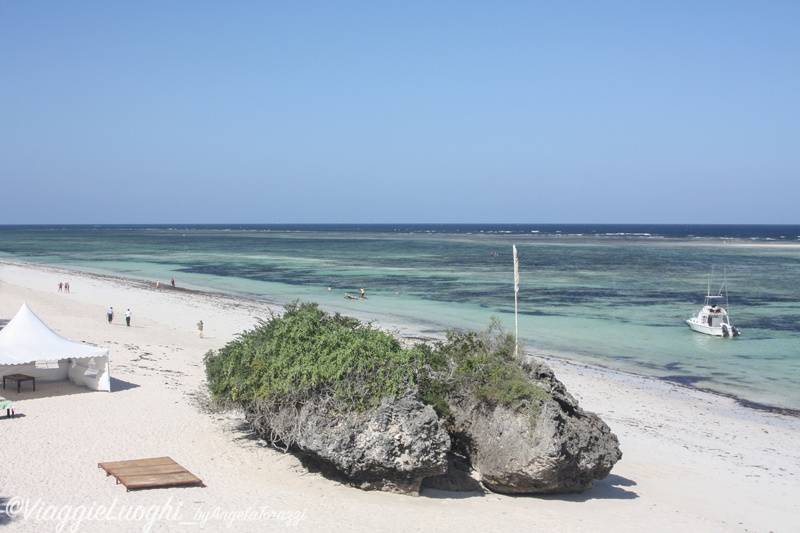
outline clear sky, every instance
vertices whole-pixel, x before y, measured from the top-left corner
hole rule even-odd
[[[553,1],[451,2],[159,1],[109,2],[100,1],[0,1],[0,223],[541,223],[800,223],[800,1]]]

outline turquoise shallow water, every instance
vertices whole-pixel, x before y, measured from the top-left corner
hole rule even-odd
[[[519,335],[529,351],[660,377],[737,396],[749,402],[800,410],[800,231],[800,226],[603,226],[599,225],[453,226],[389,226],[12,226],[0,227],[0,256],[32,262],[165,282],[173,277],[182,285],[282,303],[296,299],[318,302],[325,308],[438,334],[449,328],[484,329],[496,315],[509,330],[514,328],[512,243],[517,245],[520,260]],[[707,337],[690,331],[682,321],[699,310],[713,269],[713,292],[727,278],[732,319],[743,335],[733,340]],[[364,287],[369,299],[349,302],[343,296]]]

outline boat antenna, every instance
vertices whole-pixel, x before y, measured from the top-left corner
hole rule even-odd
[[[727,280],[726,267],[724,267],[724,278],[723,285],[725,293],[726,305],[726,311],[728,316],[728,320],[730,323],[730,310],[728,298]]]
[[[714,268],[713,263],[712,266],[711,273],[708,275],[707,280],[707,295],[710,296],[711,296],[710,289],[710,283],[713,276]]]

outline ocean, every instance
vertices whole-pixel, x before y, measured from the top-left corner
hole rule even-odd
[[[296,300],[318,302],[323,309],[395,326],[400,333],[435,337],[450,329],[483,331],[496,316],[508,331],[515,331],[515,310],[512,245],[518,248],[520,279],[517,307],[520,340],[527,352],[659,378],[736,397],[752,407],[800,410],[800,225],[591,225],[563,224],[485,225],[366,224],[362,225],[262,225],[0,226],[0,257],[164,283],[174,278],[179,286],[218,292],[281,304]],[[709,287],[715,295],[726,281],[731,321],[743,332],[737,339],[715,338],[693,332],[682,321],[699,311]],[[364,288],[366,300],[347,300],[345,294],[358,294]]]

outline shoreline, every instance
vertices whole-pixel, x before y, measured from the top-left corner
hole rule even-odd
[[[228,299],[234,305],[240,301],[253,306],[263,306],[274,311],[281,312],[285,304],[265,298],[256,298],[216,291],[193,288],[173,287],[167,283],[162,284],[157,290],[149,280],[106,273],[84,271],[76,268],[30,263],[14,259],[0,258],[0,266],[5,264],[79,276],[92,277],[114,283],[127,284],[139,289],[146,290],[172,292],[210,298]],[[570,358],[569,354],[559,355],[527,352],[526,355],[546,361],[557,361],[561,364],[582,366],[608,372],[670,383],[687,389],[732,399],[741,407],[779,415],[800,418],[800,409],[779,406],[751,400],[745,397],[707,387],[698,387],[679,379],[674,379],[670,376],[660,377],[630,370],[624,370],[602,365],[596,361],[586,362]],[[419,329],[423,325],[405,324],[400,325],[376,323],[383,330],[393,332],[403,342],[433,342],[444,339],[444,337],[426,333]],[[400,332],[400,328],[407,329],[405,333]]]
[[[584,410],[596,412],[620,439],[623,457],[608,477],[583,493],[537,497],[425,491],[418,498],[353,489],[304,470],[295,457],[275,451],[254,438],[236,411],[209,413],[205,406],[203,354],[224,345],[279,305],[203,291],[160,289],[143,281],[0,259],[0,320],[10,320],[24,301],[50,327],[62,336],[110,348],[112,393],[92,392],[62,382],[37,384],[37,390],[5,390],[3,395],[17,402],[17,419],[0,418],[0,433],[7,443],[38,444],[7,446],[6,468],[0,471],[0,506],[15,498],[57,506],[109,506],[114,501],[143,506],[181,505],[184,525],[164,519],[154,522],[152,531],[216,531],[226,522],[194,518],[216,509],[231,513],[260,508],[303,514],[296,527],[304,531],[451,531],[454,524],[468,524],[466,530],[555,531],[784,531],[793,530],[800,508],[794,496],[800,487],[800,419],[743,407],[733,399],[652,378],[542,356]],[[98,462],[169,456],[203,480],[205,487],[126,491],[96,467]],[[39,532],[56,526],[33,517],[4,518],[0,507],[0,522],[12,531]],[[85,523],[81,530],[141,531],[143,523]],[[133,322],[107,324],[104,314],[110,303],[117,309],[132,308]],[[293,524],[259,521],[233,523],[239,531],[259,531]],[[57,294],[57,285],[68,273],[72,293]],[[200,339],[194,325],[200,317],[206,322],[205,338]]]

